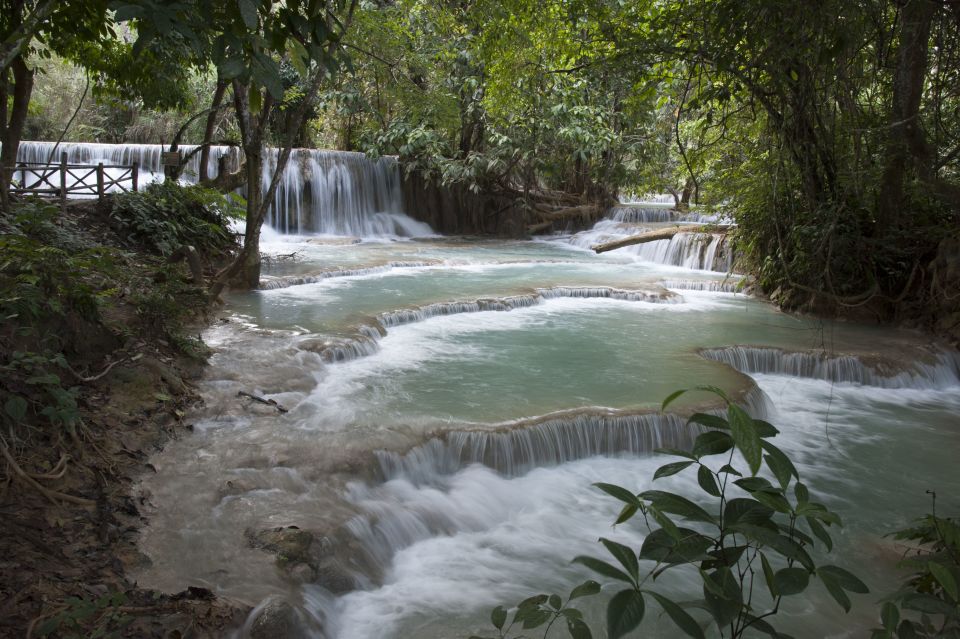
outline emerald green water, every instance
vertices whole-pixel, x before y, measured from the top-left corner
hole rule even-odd
[[[489,609],[546,589],[564,590],[590,574],[568,564],[576,554],[603,554],[595,539],[603,534],[639,546],[643,529],[609,528],[618,508],[589,485],[601,480],[647,487],[661,459],[649,454],[588,457],[512,475],[475,464],[448,471],[423,470],[431,481],[406,476],[377,479],[377,451],[428,450],[431,437],[468,430],[517,430],[559,411],[609,410],[628,413],[655,408],[673,390],[707,383],[740,393],[755,382],[771,400],[771,420],[783,431],[778,444],[796,457],[807,484],[847,520],[832,560],[859,573],[878,594],[858,599],[854,614],[845,615],[818,589],[785,610],[787,630],[799,636],[862,636],[876,616],[874,601],[896,584],[895,549],[880,535],[925,512],[927,487],[949,498],[960,493],[960,478],[953,461],[960,442],[960,386],[949,381],[890,389],[754,372],[751,381],[725,364],[698,356],[698,348],[746,345],[855,354],[900,362],[931,361],[931,348],[919,334],[797,318],[744,295],[675,289],[673,298],[654,302],[585,297],[542,299],[528,307],[437,315],[383,328],[377,339],[358,333],[358,325],[376,326],[381,314],[458,302],[505,298],[557,287],[604,287],[657,294],[663,280],[723,280],[724,274],[667,267],[615,254],[596,256],[558,240],[550,242],[482,242],[442,240],[319,245],[276,235],[265,248],[276,254],[298,253],[298,261],[279,262],[266,274],[275,277],[314,275],[335,268],[380,269],[230,297],[222,322],[204,335],[215,351],[203,388],[207,406],[195,415],[195,435],[174,443],[152,461],[159,472],[143,482],[157,508],[140,546],[154,563],[140,575],[141,583],[172,590],[194,583],[252,603],[281,594],[320,619],[330,637],[462,637],[485,632]],[[335,595],[316,584],[293,585],[274,567],[271,555],[249,547],[242,531],[292,524],[312,531],[348,530],[380,559],[380,572],[347,594]],[[329,362],[318,345],[354,341],[369,347],[347,361]],[[238,390],[277,400],[289,413],[238,401]],[[675,637],[670,623],[651,618],[643,636]],[[680,476],[658,484],[697,494],[696,481]],[[663,585],[669,592],[686,593],[695,581],[683,576]],[[390,262],[427,264],[386,268]]]

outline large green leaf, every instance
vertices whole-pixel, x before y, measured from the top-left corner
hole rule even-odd
[[[675,462],[664,465],[657,469],[654,474],[654,480],[676,474],[687,468],[694,462],[690,461],[683,462]]]
[[[955,602],[960,600],[958,596],[958,588],[957,583],[953,575],[947,567],[935,561],[931,561],[927,563],[927,568],[940,584],[943,589]]]
[[[807,587],[809,583],[809,572],[803,568],[795,567],[788,567],[777,571],[774,575],[774,587],[777,594],[784,596],[796,594],[804,591]]]
[[[641,593],[633,589],[627,589],[619,592],[611,598],[607,610],[607,633],[609,639],[619,639],[637,627],[643,619],[645,611],[645,603]]]
[[[761,446],[768,454],[763,456],[768,466],[774,474],[780,484],[781,488],[785,491],[790,483],[792,477],[799,479],[799,474],[790,459],[778,448],[768,441],[761,440]]]
[[[729,430],[730,426],[723,417],[716,415],[704,413],[695,413],[688,418],[688,423],[695,423],[711,428],[725,430]]]
[[[709,574],[713,587],[708,587],[706,580],[705,580],[703,593],[708,609],[719,627],[725,627],[740,613],[742,602],[742,593],[738,584],[730,569],[722,567]]]
[[[674,514],[693,521],[700,521],[706,523],[716,523],[716,519],[701,507],[689,500],[679,495],[663,491],[656,491],[652,490],[641,493],[640,497],[652,503],[663,512]]]
[[[868,587],[857,577],[845,569],[831,565],[817,567],[817,574],[822,577],[826,575],[832,578],[845,590],[862,594],[870,593]]]
[[[681,396],[687,392],[687,389],[682,389],[673,392],[664,399],[661,406],[661,411],[665,411],[668,406],[674,401]]]
[[[743,409],[731,403],[728,407],[728,421],[731,427],[731,434],[738,448],[746,461],[753,475],[759,471],[761,464],[761,439],[753,420]]]
[[[724,524],[729,527],[734,524],[741,523],[745,523],[759,525],[770,520],[774,513],[773,509],[751,498],[735,498],[728,501],[724,510]]]
[[[734,446],[734,442],[731,436],[727,432],[717,431],[709,431],[700,435],[696,438],[692,452],[695,456],[700,457],[721,454],[727,452]]]
[[[704,639],[704,634],[699,625],[693,617],[677,604],[664,596],[652,591],[643,591],[653,597],[678,627],[689,636],[698,639]]]
[[[507,611],[501,606],[497,606],[491,613],[491,622],[498,630],[503,628],[507,617]]]
[[[814,570],[814,564],[807,552],[798,544],[786,536],[765,527],[743,523],[739,523],[729,527],[731,530],[745,534],[748,538],[771,548],[787,558],[797,560],[810,571]]]
[[[604,576],[629,583],[633,583],[632,578],[621,570],[602,560],[593,557],[585,556],[579,556],[573,559],[573,563],[579,563]]]
[[[637,556],[630,547],[615,541],[603,538],[599,540],[621,565],[633,579],[635,582],[639,577],[639,565]]]
[[[636,495],[627,489],[617,485],[600,482],[592,484],[596,487],[600,489],[609,495],[627,504],[634,505],[638,507],[643,504]]]
[[[644,540],[639,555],[641,559],[667,564],[681,564],[710,559],[705,553],[714,544],[711,539],[694,530],[683,528],[677,528],[678,537],[671,536],[666,530],[661,528],[650,533]]]
[[[698,483],[703,490],[712,496],[717,497],[721,497],[721,491],[719,486],[712,471],[706,466],[700,466],[698,470]]]
[[[566,619],[568,631],[572,639],[592,639],[592,634],[588,625],[581,619],[570,618]]]
[[[600,584],[592,580],[587,580],[573,589],[569,596],[569,601],[580,597],[594,595],[600,592],[601,589]]]

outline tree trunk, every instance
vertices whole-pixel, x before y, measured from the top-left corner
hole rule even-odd
[[[893,83],[890,136],[886,165],[884,169],[879,196],[877,222],[881,229],[898,226],[904,203],[904,186],[907,175],[916,160],[924,158],[928,153],[926,142],[919,120],[919,114],[927,66],[928,50],[931,26],[937,5],[929,0],[908,0],[902,4],[899,51]]]
[[[628,246],[663,240],[671,240],[676,234],[687,233],[724,233],[726,228],[714,226],[688,226],[677,226],[651,231],[604,243],[593,245],[592,250],[599,254]]]
[[[692,178],[688,177],[685,182],[677,208],[684,211],[688,210],[690,205],[692,195],[694,191],[695,184]]]
[[[10,65],[13,78],[12,92],[9,89],[7,74],[2,78],[5,88],[3,97],[4,105],[2,113],[4,117],[0,125],[0,142],[2,146],[0,153],[0,165],[3,169],[0,173],[0,200],[3,210],[9,210],[9,187],[12,177],[12,170],[16,163],[16,159],[26,120],[34,81],[34,72],[27,66],[23,56],[18,56]],[[12,103],[8,110],[7,104],[11,92],[12,94]]]
[[[217,121],[221,108],[222,101],[227,87],[227,81],[218,78],[215,91],[206,123],[200,156],[199,164],[198,181],[202,183],[209,181],[208,170],[208,166],[210,154],[210,148]]]

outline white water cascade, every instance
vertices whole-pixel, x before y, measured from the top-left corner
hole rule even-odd
[[[396,158],[386,156],[373,161],[361,153],[303,149],[295,149],[286,165],[267,218],[267,224],[282,233],[343,235],[358,237],[409,237],[434,235],[429,226],[411,219],[404,213],[400,173]],[[54,152],[54,143],[26,141],[19,146],[18,161],[36,163],[58,163],[60,153],[67,153],[67,163],[129,165],[138,162],[141,172],[140,185],[163,179],[162,153],[167,147],[155,144],[61,143]],[[230,155],[232,168],[238,165],[240,153],[234,146],[211,146],[208,175],[216,177],[219,157]],[[267,154],[262,173],[263,189],[267,188],[276,165],[277,149],[272,149]],[[192,155],[182,174],[182,181],[192,183],[198,179],[199,153]],[[197,147],[183,144],[180,148],[183,155],[188,155]]]
[[[598,255],[588,248],[598,242],[683,222],[655,203],[624,208],[582,234],[530,241],[454,238],[393,242],[303,237],[308,232],[366,237],[422,234],[422,227],[404,228],[396,163],[348,153],[298,151],[284,173],[262,250],[299,259],[267,261],[261,290],[230,295],[224,315],[204,336],[214,353],[200,386],[206,405],[188,416],[195,428],[150,458],[156,470],[140,482],[148,524],[138,547],[152,561],[134,576],[141,585],[172,593],[195,584],[255,608],[236,639],[298,635],[328,639],[434,639],[490,634],[489,611],[539,592],[565,592],[588,577],[605,583],[604,593],[582,605],[592,627],[601,628],[609,581],[570,561],[579,554],[601,556],[600,535],[640,548],[647,530],[639,524],[611,527],[621,505],[600,492],[593,482],[676,491],[708,508],[709,504],[693,473],[652,479],[656,468],[674,459],[654,453],[658,448],[688,448],[699,431],[687,415],[724,409],[711,394],[689,392],[661,413],[661,401],[676,389],[714,385],[781,431],[774,442],[793,458],[812,494],[840,513],[846,524],[828,560],[858,573],[879,599],[896,578],[882,534],[920,513],[925,488],[960,495],[953,457],[960,442],[960,366],[956,354],[932,346],[913,333],[845,323],[827,325],[788,315],[741,292],[741,277],[729,274],[732,254],[723,234],[690,234]],[[783,609],[784,631],[803,636],[857,636],[876,623],[873,595],[862,598],[848,616],[814,588]],[[296,563],[252,542],[260,533],[290,529],[310,539],[310,557]],[[683,600],[699,593],[697,581],[682,574],[662,585]],[[668,619],[649,613],[640,632],[648,636],[676,636]],[[237,398],[240,391],[276,401],[288,411]],[[286,613],[290,625],[269,625]]]

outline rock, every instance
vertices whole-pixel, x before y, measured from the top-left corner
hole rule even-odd
[[[263,607],[250,626],[248,637],[252,639],[307,639],[316,634],[305,631],[303,617],[296,607],[285,601],[279,600],[273,600]]]
[[[333,594],[342,594],[354,590],[357,586],[356,581],[352,574],[337,561],[333,559],[329,559],[318,566],[315,571],[313,582],[325,588]]]
[[[314,534],[294,526],[287,526],[255,532],[249,529],[244,533],[251,547],[264,550],[276,554],[278,565],[302,563],[308,564],[315,563],[310,551],[314,540]]]

